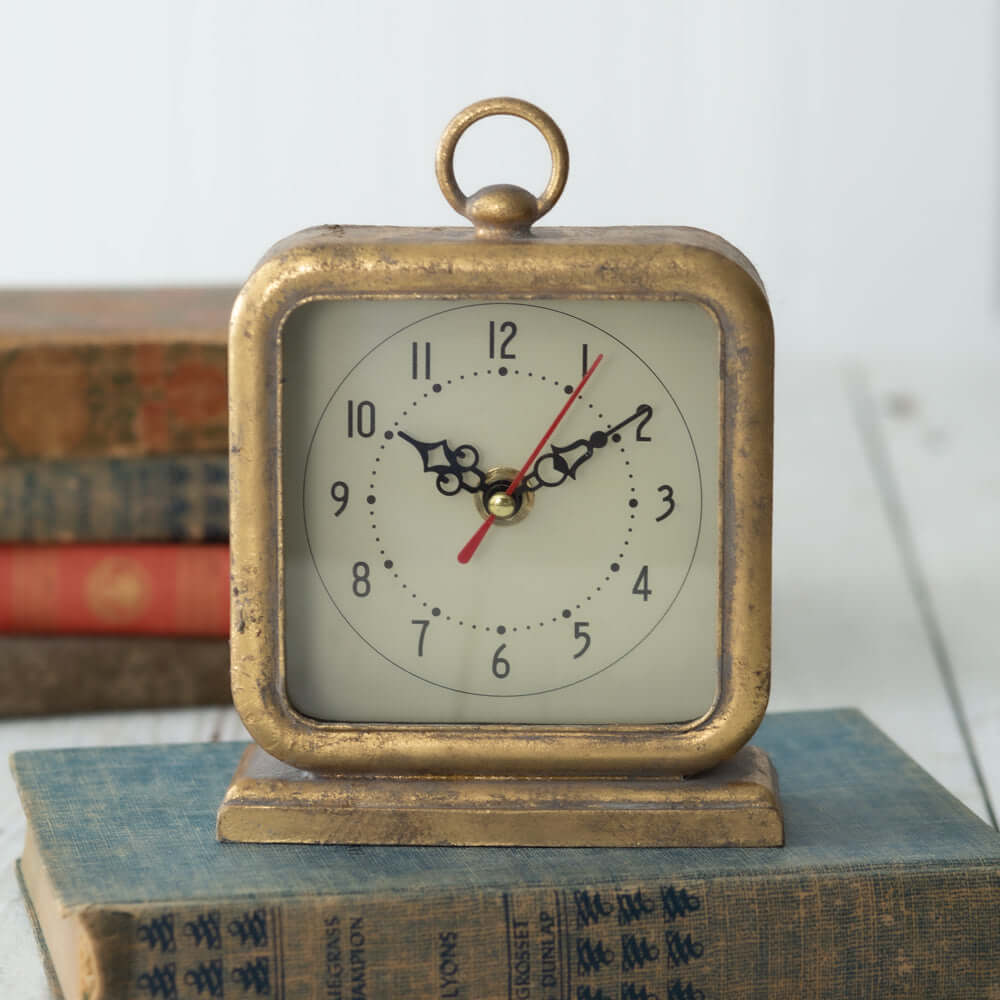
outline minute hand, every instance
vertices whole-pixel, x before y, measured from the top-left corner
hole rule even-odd
[[[554,445],[551,450],[540,456],[534,464],[532,471],[523,481],[524,489],[535,490],[541,487],[553,487],[562,484],[567,478],[575,480],[579,468],[626,426],[643,417],[648,418],[652,413],[652,406],[644,403],[638,405],[634,413],[606,431],[596,431],[586,438],[579,439],[566,446]]]

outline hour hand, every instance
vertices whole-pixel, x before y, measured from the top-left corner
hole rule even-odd
[[[482,490],[485,480],[485,474],[478,468],[479,456],[478,450],[470,444],[463,444],[452,450],[444,439],[433,442],[422,442],[400,430],[398,436],[413,446],[420,455],[423,465],[423,471],[435,474],[435,486],[442,495],[454,496],[463,490],[475,494]]]

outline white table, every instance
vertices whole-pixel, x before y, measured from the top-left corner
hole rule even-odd
[[[1000,653],[995,627],[1000,616],[1000,393],[1000,359],[952,364],[930,361],[842,364],[782,354],[777,364],[776,393],[772,709],[859,706],[938,780],[979,815],[993,825],[1000,803]],[[200,709],[0,721],[0,752],[46,747],[245,738],[242,726],[231,709]],[[39,1000],[50,996],[11,866],[24,840],[23,819],[7,768],[0,770],[0,997]]]

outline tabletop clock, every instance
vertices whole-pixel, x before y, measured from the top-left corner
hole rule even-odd
[[[569,170],[566,141],[551,117],[527,102],[501,97],[471,105],[451,120],[437,150],[437,177],[447,201],[473,224],[463,229],[319,226],[280,242],[266,255],[237,298],[230,333],[232,684],[235,704],[253,739],[219,811],[218,836],[234,841],[537,845],[776,845],[783,839],[776,779],[766,755],[748,743],[765,711],[769,689],[773,335],[768,301],[752,264],[718,236],[685,227],[531,228],[560,196]],[[469,125],[489,115],[517,115],[540,129],[551,151],[552,173],[540,197],[512,185],[490,186],[467,198],[453,174],[455,146]]]

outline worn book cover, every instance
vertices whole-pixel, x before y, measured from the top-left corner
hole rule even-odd
[[[770,715],[754,739],[771,755],[781,779],[787,839],[785,848],[556,849],[255,845],[217,843],[214,816],[244,746],[229,744],[38,751],[15,754],[12,765],[28,821],[22,880],[66,998],[243,997],[392,1000],[405,997],[457,1000],[892,1000],[995,1000],[1000,990],[1000,839],[856,711]]]
[[[228,452],[226,364],[228,320],[236,290],[232,288],[174,288],[158,289],[0,291],[0,460],[105,456],[122,457],[195,452]]]
[[[119,636],[0,636],[0,717],[219,704],[231,702],[228,642],[224,639],[208,639]]]

